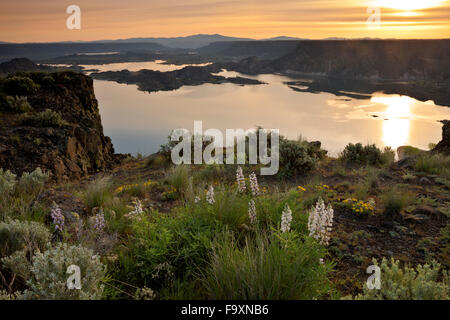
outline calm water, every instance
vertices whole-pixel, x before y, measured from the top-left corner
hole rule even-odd
[[[438,142],[441,138],[441,125],[437,120],[450,119],[450,108],[435,105],[432,101],[420,102],[407,96],[391,95],[376,93],[362,100],[336,96],[329,93],[321,93],[317,94],[294,91],[283,83],[292,79],[275,75],[262,75],[253,77],[269,84],[254,86],[240,86],[232,84],[189,86],[185,86],[175,91],[150,93],[139,91],[135,85],[118,84],[114,82],[95,80],[94,84],[106,136],[110,136],[117,152],[150,154],[157,151],[160,145],[167,142],[167,137],[173,128],[183,128],[193,130],[193,120],[203,120],[203,130],[210,128],[227,129],[249,129],[259,125],[266,128],[278,128],[282,134],[291,138],[296,138],[301,135],[311,141],[318,140],[334,156],[350,142],[374,143],[381,147],[388,146],[395,148],[402,145],[411,145],[421,148],[427,149],[430,142]],[[155,62],[149,63],[123,63],[120,69],[139,70],[144,64],[149,70],[151,65],[165,66]],[[116,64],[102,65],[107,70],[116,70]],[[222,72],[228,76],[237,74],[229,72]]]
[[[115,63],[100,65],[79,65],[85,68],[85,70],[99,70],[99,72],[128,70],[131,71],[138,71],[144,69],[165,72],[172,71],[181,69],[187,66],[205,66],[210,63],[198,64],[188,64],[180,65],[168,64],[164,64],[165,60],[154,60],[156,61],[142,62]],[[88,75],[91,72],[87,72]]]

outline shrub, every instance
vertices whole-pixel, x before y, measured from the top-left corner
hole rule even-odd
[[[32,214],[40,210],[40,204],[35,201],[37,196],[41,191],[44,184],[48,180],[48,175],[44,173],[38,168],[33,173],[24,173],[18,182],[16,176],[10,172],[0,169],[0,214],[4,220],[7,217],[11,218],[14,216],[20,215],[24,218],[31,213]]]
[[[279,155],[280,175],[285,176],[294,176],[304,174],[309,172],[315,168],[319,159],[317,153],[311,152],[310,148],[308,143],[304,141],[298,141],[288,140],[284,138],[280,138]]]
[[[416,269],[406,266],[402,269],[399,265],[399,261],[392,259],[390,264],[384,257],[381,264],[381,290],[369,290],[365,285],[363,294],[358,295],[355,299],[362,300],[448,300],[450,297],[450,278],[447,271],[442,271],[443,275],[443,280],[439,282],[441,265],[434,260],[432,264],[418,265]],[[372,262],[377,266],[377,261],[375,260]]]
[[[39,85],[37,84],[31,79],[27,77],[15,76],[5,79],[3,85],[3,89],[6,94],[12,96],[27,96],[36,93],[39,89]]]
[[[32,111],[33,109],[29,103],[27,97],[25,96],[14,96],[16,97],[8,96],[3,96],[1,97],[0,98],[0,110],[6,111],[7,112],[20,113],[24,113]]]
[[[17,184],[16,188],[18,193],[38,194],[49,178],[49,174],[44,172],[40,168],[36,168],[33,172],[29,173],[27,172],[23,173],[20,179]]]
[[[357,200],[356,198],[350,198],[352,199],[347,199],[343,200],[343,204],[345,208],[352,211],[353,214],[358,217],[367,217],[374,214],[375,208],[375,204],[372,198],[372,201],[365,202],[361,200]]]
[[[54,111],[50,109],[46,109],[46,110],[36,114],[29,114],[22,116],[22,124],[37,127],[60,127],[67,126],[69,123],[63,119],[59,113]]]
[[[42,223],[14,220],[12,221],[0,223],[0,257],[6,257],[20,250],[24,250],[29,253],[32,253],[37,250],[44,250],[52,237],[49,231]]]
[[[200,279],[210,299],[238,300],[293,299],[317,299],[322,297],[331,290],[326,276],[332,267],[328,264],[321,264],[320,260],[324,257],[325,251],[316,242],[309,238],[303,240],[294,233],[289,232],[270,236],[258,235],[255,240],[247,239],[244,246],[240,247],[238,243],[228,237],[221,239],[211,257],[209,265]]]
[[[349,143],[345,148],[341,154],[340,158],[343,162],[361,165],[385,165],[393,162],[395,158],[395,152],[389,147],[385,148],[383,152],[373,144],[364,146],[360,143],[355,144]]]
[[[6,196],[12,193],[14,189],[17,182],[16,181],[16,175],[12,173],[8,170],[9,171],[4,171],[4,170],[0,168],[0,194],[2,194],[2,196]]]
[[[69,246],[65,244],[59,244],[54,248],[48,250],[43,253],[38,252],[32,260],[32,265],[30,269],[31,277],[27,282],[29,288],[24,293],[22,298],[27,299],[54,300],[94,300],[102,298],[103,288],[101,282],[105,274],[106,269],[100,261],[100,257],[94,254],[94,252],[81,246]],[[68,267],[72,265],[79,266],[81,273],[81,290],[72,289],[68,289],[67,282],[70,275],[67,272]]]

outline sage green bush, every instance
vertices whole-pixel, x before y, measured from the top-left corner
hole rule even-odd
[[[30,173],[24,173],[20,179],[17,179],[17,176],[9,171],[0,170],[0,221],[9,218],[25,218],[40,210],[40,204],[35,202],[36,199],[42,190],[49,178],[49,174],[45,173],[39,168]]]
[[[21,297],[22,299],[57,300],[96,300],[101,299],[104,287],[101,283],[105,275],[106,269],[101,262],[99,256],[95,255],[92,250],[79,246],[70,246],[64,243],[57,246],[42,253],[38,252],[32,260],[32,264],[30,268],[30,278],[27,282],[28,288]],[[70,265],[79,266],[81,273],[81,289],[68,289],[67,282],[70,275],[67,270]]]
[[[359,300],[448,300],[450,297],[450,278],[448,272],[444,270],[442,272],[442,280],[440,280],[441,270],[441,265],[434,260],[432,264],[418,265],[415,269],[408,266],[401,268],[399,262],[393,259],[389,263],[387,259],[383,258],[381,265],[381,286],[380,290],[370,290],[364,285],[364,292],[355,298]],[[372,262],[377,266],[377,261],[375,260]]]
[[[38,250],[43,251],[47,246],[51,238],[51,234],[45,225],[31,221],[26,221],[12,220],[12,221],[0,223],[0,257],[6,257],[17,251],[22,251],[23,250],[31,254]]]

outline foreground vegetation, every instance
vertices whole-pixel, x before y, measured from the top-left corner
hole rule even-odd
[[[129,159],[110,173],[100,174],[80,183],[57,185],[48,182],[49,176],[40,170],[19,176],[0,170],[0,299],[354,299],[449,299],[449,246],[448,205],[450,169],[448,157],[416,151],[404,167],[394,161],[394,152],[388,149],[381,151],[376,146],[348,145],[339,159],[329,158],[320,146],[303,141],[291,141],[283,138],[280,145],[281,169],[277,177],[257,177],[258,166],[209,165],[172,167],[163,153],[144,159]],[[368,290],[366,268],[380,262],[382,290]],[[68,290],[66,269],[72,265],[80,266],[82,290]]]

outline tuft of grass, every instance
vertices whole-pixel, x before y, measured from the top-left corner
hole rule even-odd
[[[190,177],[190,170],[188,166],[184,165],[179,165],[172,169],[166,177],[166,182],[174,188],[182,197],[187,198],[192,194],[192,181]]]
[[[401,210],[407,206],[410,202],[408,195],[404,194],[401,193],[393,189],[391,189],[383,195],[382,199],[384,208],[384,214],[388,216],[393,216],[399,214],[400,214]]]
[[[327,276],[332,267],[329,263],[320,264],[320,259],[324,257],[325,250],[319,247],[316,242],[309,238],[302,240],[297,234],[291,233],[267,235],[263,234],[258,234],[255,239],[247,238],[242,247],[229,236],[220,240],[211,256],[209,265],[199,279],[203,285],[209,299],[238,300],[287,300],[318,299],[329,293],[331,289]]]
[[[107,202],[111,200],[113,191],[112,188],[112,180],[108,177],[104,177],[94,181],[87,187],[84,195],[84,199],[87,206],[91,209],[104,206]]]
[[[450,156],[445,156],[441,154],[422,154],[417,157],[415,165],[415,172],[423,172],[431,174],[441,174],[448,175],[450,171]]]

